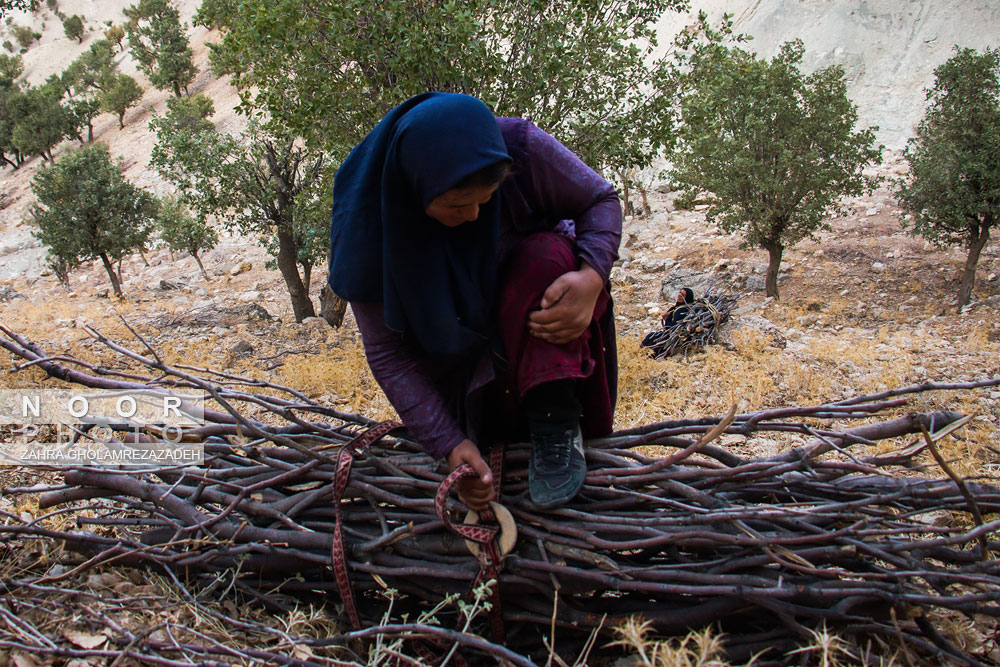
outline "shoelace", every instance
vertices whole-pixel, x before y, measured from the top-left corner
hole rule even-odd
[[[540,438],[537,465],[538,469],[561,469],[566,467],[570,460],[573,448],[572,443],[573,431],[566,431],[562,433]]]

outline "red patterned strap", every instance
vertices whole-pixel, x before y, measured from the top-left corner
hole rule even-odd
[[[435,497],[435,510],[439,518],[449,529],[465,539],[478,543],[482,547],[478,556],[480,567],[467,598],[471,598],[474,590],[483,583],[490,580],[495,581],[490,594],[491,608],[489,617],[493,641],[504,644],[505,636],[499,590],[499,578],[505,556],[501,552],[497,538],[500,531],[493,509],[487,508],[478,512],[481,521],[494,523],[494,525],[455,523],[449,519],[447,509],[447,498],[453,486],[462,478],[479,475],[469,464],[463,464],[450,473],[440,486]],[[497,446],[491,450],[489,458],[490,467],[493,474],[493,488],[495,497],[499,500],[502,477],[503,447]]]
[[[333,487],[333,499],[335,515],[335,523],[331,551],[332,566],[338,590],[353,629],[360,629],[361,625],[349,578],[346,553],[343,537],[341,503],[349,483],[354,456],[361,453],[364,449],[401,425],[394,421],[385,421],[368,429],[343,446],[339,452]]]
[[[452,471],[439,487],[435,497],[435,511],[440,520],[452,531],[461,537],[483,545],[492,541],[499,531],[499,526],[489,525],[458,523],[453,523],[448,516],[447,507],[447,499],[453,486],[462,478],[479,475],[469,464],[463,464]],[[481,518],[486,519],[485,513],[480,513]],[[492,521],[492,511],[488,518]]]

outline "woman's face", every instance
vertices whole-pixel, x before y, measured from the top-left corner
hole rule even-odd
[[[478,218],[480,206],[485,205],[497,190],[498,184],[486,187],[473,187],[448,190],[432,200],[425,210],[427,215],[448,227],[457,227],[466,222],[474,221]]]

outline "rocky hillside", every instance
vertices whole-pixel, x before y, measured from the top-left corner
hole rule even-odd
[[[806,47],[804,65],[811,70],[834,64],[844,67],[849,85],[849,94],[858,106],[862,126],[879,126],[878,139],[889,148],[901,149],[924,113],[924,89],[933,83],[933,70],[950,56],[955,45],[980,49],[1000,46],[1000,4],[993,0],[693,0],[692,5],[716,19],[725,12],[733,15],[735,31],[753,37],[748,46],[764,57],[773,57],[782,42],[801,37]],[[666,15],[661,24],[661,34],[667,38],[690,21],[690,16]]]

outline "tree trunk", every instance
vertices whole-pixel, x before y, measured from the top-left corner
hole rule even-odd
[[[315,311],[312,303],[300,277],[297,266],[297,249],[293,235],[288,225],[279,225],[277,229],[279,248],[277,259],[278,268],[285,282],[292,302],[293,312],[296,322],[300,322],[307,317],[315,317]]]
[[[971,239],[968,245],[969,249],[960,286],[958,304],[959,310],[969,303],[972,291],[975,285],[975,277],[978,261],[982,250],[985,246],[989,239],[990,220],[985,220],[979,227],[977,236]]]
[[[125,111],[124,111],[120,113],[118,117],[120,129],[124,129],[124,124],[123,120],[125,113]]]
[[[305,261],[300,262],[304,272],[302,272],[304,288],[307,294],[308,294],[311,288],[311,278],[312,266],[311,262]]]
[[[183,96],[180,89],[178,82],[174,81],[176,82],[172,82],[174,94],[175,94],[175,97],[180,98]]]
[[[769,254],[769,261],[765,283],[767,296],[779,299],[779,294],[777,282],[784,246],[779,242],[774,242],[765,242],[761,244],[763,248],[767,250]]]
[[[199,267],[200,270],[206,282],[210,282],[210,279],[196,251],[192,251],[191,253]]]
[[[88,121],[88,136],[87,141],[88,143],[93,142],[93,128],[92,121]]]
[[[105,253],[100,253],[99,256],[108,274],[112,284],[113,291],[116,296],[121,297],[122,293],[119,278],[114,269],[109,259]]]
[[[622,203],[623,207],[623,216],[629,216],[633,215],[633,208],[630,199],[630,195],[629,180],[625,171],[619,171],[618,175],[622,183],[623,193]]]
[[[321,315],[333,328],[339,328],[342,324],[346,311],[347,301],[336,295],[326,282],[321,289],[320,296]]]

